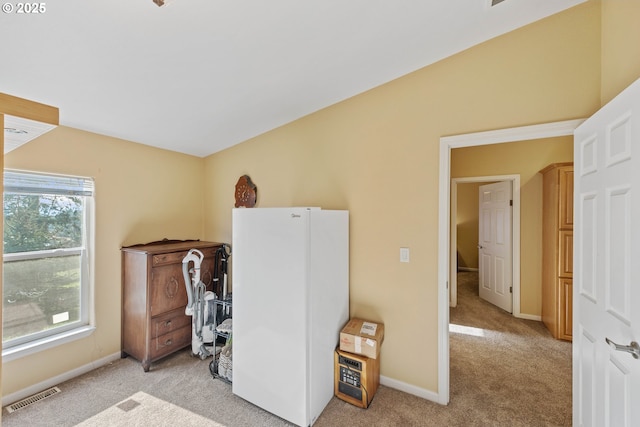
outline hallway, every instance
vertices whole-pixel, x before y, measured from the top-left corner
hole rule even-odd
[[[570,426],[572,422],[572,343],[553,339],[548,331],[541,322],[519,319],[479,298],[477,272],[458,272],[458,306],[450,309],[451,407],[460,402],[474,402],[478,405],[485,405],[487,412],[486,425],[537,426]]]

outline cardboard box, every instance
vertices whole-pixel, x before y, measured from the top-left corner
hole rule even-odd
[[[353,318],[344,326],[340,333],[340,342],[339,346],[340,350],[351,353],[364,355],[370,358],[375,359],[380,355],[380,348],[384,338],[384,326],[385,325],[356,318]]]

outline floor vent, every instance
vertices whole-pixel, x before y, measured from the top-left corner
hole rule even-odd
[[[62,392],[58,387],[53,387],[14,403],[6,407],[8,413],[12,413],[29,405],[51,396],[55,394]]]

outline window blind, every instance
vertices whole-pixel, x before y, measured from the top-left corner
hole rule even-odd
[[[4,192],[9,193],[34,194],[45,194],[75,196],[92,196],[94,192],[94,180],[89,178],[69,176],[4,170]]]

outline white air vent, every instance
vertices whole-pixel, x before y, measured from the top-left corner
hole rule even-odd
[[[57,387],[53,387],[48,389],[24,399],[20,401],[16,402],[11,405],[6,407],[8,413],[12,413],[29,405],[51,396],[62,391]]]

